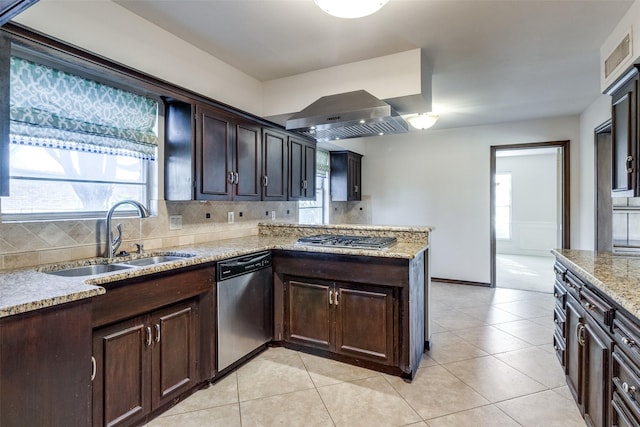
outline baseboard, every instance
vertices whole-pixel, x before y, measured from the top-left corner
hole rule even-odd
[[[487,287],[491,287],[490,283],[479,282],[460,280],[449,279],[432,277],[431,280],[433,281],[446,283],[451,284],[457,284],[474,286]]]

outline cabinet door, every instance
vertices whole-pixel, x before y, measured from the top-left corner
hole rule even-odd
[[[93,426],[110,426],[131,425],[146,415],[151,409],[150,391],[151,383],[151,329],[147,328],[146,315],[137,318],[119,323],[94,331],[93,350],[97,368],[93,386]]]
[[[261,199],[261,179],[262,173],[261,166],[261,128],[244,122],[235,123],[233,152],[234,160],[234,176],[235,182],[233,196],[234,200],[256,201]]]
[[[263,133],[263,172],[264,180],[262,190],[262,200],[276,201],[287,200],[288,187],[287,183],[288,167],[288,150],[287,139],[284,134],[270,130],[265,129]]]
[[[637,154],[637,101],[638,79],[635,78],[617,92],[612,99],[612,197],[632,197],[636,194],[637,184],[637,167],[638,163]]]
[[[349,185],[348,190],[348,197],[350,201],[354,201],[361,200],[361,159],[356,156],[348,155],[348,180]]]
[[[198,349],[196,338],[199,334],[197,318],[197,305],[195,301],[179,304],[153,314],[150,325],[153,331],[152,390],[152,409],[159,407],[190,388],[198,381],[196,368]]]
[[[313,143],[300,139],[289,137],[289,200],[294,200],[315,199],[316,152],[316,148]]]
[[[336,352],[381,363],[394,364],[394,325],[393,292],[392,288],[352,288],[338,285],[334,302],[336,309]]]
[[[285,328],[285,339],[290,342],[326,350],[332,350],[332,321],[329,291],[333,292],[333,285],[328,284],[303,282],[294,280],[290,280],[285,283],[285,295],[286,299],[285,310],[286,321]]]
[[[566,347],[565,360],[566,360],[565,371],[568,386],[578,405],[582,406],[582,390],[581,386],[583,373],[582,372],[583,348],[580,344],[578,337],[584,324],[584,320],[582,307],[571,294],[568,293],[566,307],[566,328],[565,343]]]
[[[609,404],[611,400],[610,389],[609,356],[612,342],[607,333],[602,330],[592,318],[586,316],[586,322],[584,326],[584,362],[583,369],[584,373],[583,394],[583,404],[584,416],[590,426],[599,427],[603,427],[607,425],[607,419]]]
[[[232,196],[232,183],[234,182],[232,164],[232,145],[229,143],[233,129],[232,116],[225,115],[218,110],[197,106],[196,121],[196,156],[197,198],[208,200],[230,200]]]

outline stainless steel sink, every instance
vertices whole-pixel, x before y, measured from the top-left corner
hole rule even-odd
[[[146,266],[153,265],[161,263],[175,261],[184,259],[193,256],[189,254],[190,255],[161,255],[153,256],[145,258],[141,258],[123,262],[123,264],[133,266]]]
[[[49,274],[67,277],[72,277],[89,276],[129,269],[134,267],[132,266],[120,264],[97,264],[95,265],[91,265],[79,267],[65,269],[54,271],[50,271],[46,273]]]

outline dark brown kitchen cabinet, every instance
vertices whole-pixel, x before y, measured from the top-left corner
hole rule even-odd
[[[612,197],[633,197],[638,195],[638,164],[638,147],[640,143],[638,133],[638,74],[634,68],[634,72],[627,82],[620,85],[612,94]]]
[[[582,363],[583,375],[583,400],[582,404],[584,417],[589,426],[603,427],[607,425],[609,403],[611,399],[610,394],[610,379],[609,372],[610,350],[612,346],[612,341],[609,335],[589,316],[585,316],[585,322],[581,329],[579,337],[580,344],[583,348],[583,359]]]
[[[330,152],[330,192],[332,201],[360,201],[362,197],[361,166],[362,155],[349,151],[339,151],[337,152]]]
[[[316,143],[302,138],[289,136],[288,140],[289,144],[289,180],[288,184],[289,190],[289,200],[312,200],[316,198],[315,189],[316,161]]]
[[[261,138],[261,127],[253,123],[227,112],[207,106],[196,105],[196,175],[197,179],[196,188],[196,198],[206,200],[261,200],[261,151],[262,147]]]
[[[128,320],[96,330],[93,339],[93,352],[96,363],[96,373],[93,385],[93,426],[119,426],[132,425],[141,421],[147,415],[193,387],[197,381],[197,351],[196,338],[199,332],[197,318],[197,304],[195,300],[190,300]]]
[[[0,320],[0,426],[91,426],[91,376],[92,372],[91,349],[91,303],[88,299],[7,317]]]
[[[582,367],[583,355],[584,350],[579,337],[584,326],[584,313],[580,305],[572,295],[568,295],[566,306],[566,333],[565,337],[566,355],[566,364],[564,368],[567,384],[571,393],[579,406],[582,405],[582,397],[583,371]]]
[[[389,365],[395,363],[394,350],[394,309],[393,290],[389,288],[370,286],[364,286],[291,278],[285,282],[285,314],[286,318],[285,331],[285,340],[304,346],[332,352],[337,354]]]
[[[263,175],[262,190],[262,200],[267,201],[282,201],[287,200],[288,194],[288,143],[286,134],[270,129],[264,129],[262,139],[262,150],[263,158],[262,171]]]

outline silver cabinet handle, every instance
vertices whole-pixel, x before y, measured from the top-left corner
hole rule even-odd
[[[155,326],[156,334],[154,341],[157,343],[160,342],[161,338],[161,329],[160,324],[156,324]]]
[[[354,192],[357,193],[359,192],[359,188],[358,185],[355,185],[354,188]]]
[[[238,172],[234,172],[234,176],[235,178],[234,183],[237,185],[239,182],[239,176]]]
[[[231,170],[230,172],[229,170],[227,180],[229,184],[234,184],[234,174]]]
[[[331,289],[329,292],[329,305],[332,305],[333,303],[333,292]]]
[[[268,177],[266,174],[263,178],[263,186],[266,187],[268,186]]]
[[[584,330],[584,325],[580,324],[578,324],[576,328],[576,330],[577,340],[580,345],[583,346],[585,345]]]
[[[306,191],[307,187],[307,180],[303,180],[302,183],[302,189],[305,189]]]
[[[339,293],[340,292],[336,290],[335,293],[334,301],[336,306],[340,305],[339,304],[338,297]]]
[[[632,173],[633,171],[632,164],[633,158],[632,156],[628,156],[626,160],[627,172],[628,173]]]
[[[95,378],[97,373],[97,364],[96,360],[94,356],[92,356],[91,359],[92,367],[91,380],[92,382]]]
[[[632,340],[626,337],[623,337],[622,340],[623,343],[629,346],[634,346],[636,344],[635,341]]]
[[[625,381],[622,385],[622,387],[625,393],[633,394],[636,390],[636,387],[634,386],[629,386]]]
[[[150,346],[152,342],[152,332],[151,327],[146,327],[145,329],[146,333],[145,344],[146,346]]]
[[[588,302],[585,302],[584,305],[584,307],[588,310],[592,311],[596,309],[596,306]]]

